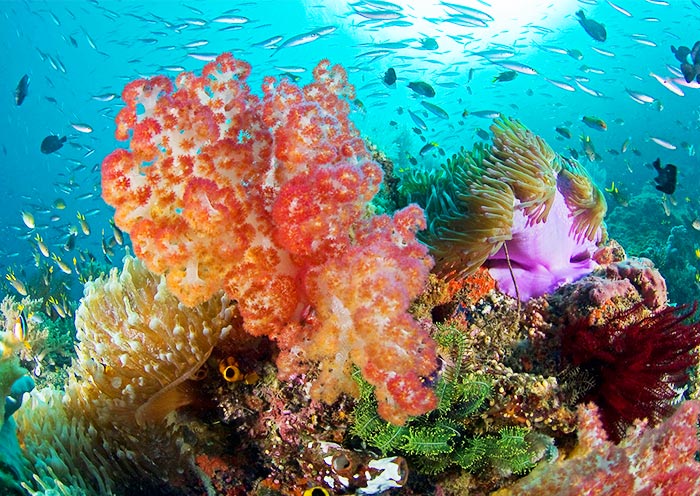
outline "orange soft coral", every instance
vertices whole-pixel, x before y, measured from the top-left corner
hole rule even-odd
[[[312,339],[302,345],[306,357],[316,360],[329,356],[332,360],[323,360],[320,376],[312,391],[312,396],[331,402],[342,392],[355,392],[356,385],[350,376],[352,363],[358,366],[366,380],[377,387],[376,392],[380,414],[389,421],[400,424],[410,415],[417,415],[436,407],[436,397],[421,381],[430,374],[436,369],[437,359],[431,338],[406,312],[411,302],[422,290],[432,264],[426,247],[415,241],[415,229],[426,227],[423,213],[417,206],[411,206],[395,214],[393,219],[386,216],[375,217],[358,236],[358,243],[341,256],[317,268],[307,276],[306,285],[321,324]]]
[[[314,395],[330,402],[342,392],[355,392],[354,382],[349,377],[349,366],[355,362],[377,388],[383,415],[396,422],[434,407],[435,397],[422,380],[436,369],[434,344],[407,312],[409,303],[422,289],[432,262],[414,234],[426,225],[419,207],[410,207],[393,216],[372,217],[367,207],[382,181],[382,169],[372,158],[349,117],[349,100],[355,95],[344,70],[323,60],[314,70],[314,81],[302,88],[286,80],[264,79],[262,99],[252,94],[246,82],[251,67],[226,53],[206,65],[201,76],[181,72],[174,85],[163,76],[128,84],[123,94],[126,105],[117,118],[117,138],[130,140],[130,150],[115,150],[103,162],[103,188],[105,200],[116,208],[115,223],[131,234],[135,252],[151,270],[165,275],[168,287],[185,304],[191,306],[206,300],[220,288],[237,301],[246,331],[276,340],[281,351],[278,364],[284,377],[305,369],[309,360],[320,362],[321,376]],[[321,318],[312,321],[304,318],[305,308]]]

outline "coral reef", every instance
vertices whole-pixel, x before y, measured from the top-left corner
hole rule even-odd
[[[595,402],[599,409],[601,422],[611,439],[616,442],[621,439],[625,431],[636,419],[647,418],[652,426],[657,424],[672,411],[679,394],[678,390],[689,381],[688,369],[697,364],[696,348],[700,345],[700,324],[686,324],[694,315],[698,305],[690,309],[668,307],[650,314],[642,302],[615,315],[600,326],[591,326],[585,318],[563,329],[561,351],[565,361],[591,375],[596,382],[583,400]]]
[[[544,141],[515,120],[499,119],[492,125],[493,142],[456,155],[434,170],[397,171],[389,159],[366,146],[348,115],[354,93],[343,68],[321,61],[307,86],[266,77],[259,97],[247,85],[251,66],[225,53],[207,65],[200,76],[182,71],[174,83],[163,76],[129,83],[122,94],[126,105],[117,118],[117,137],[130,147],[112,152],[103,163],[103,192],[116,211],[116,224],[131,234],[138,259],[126,257],[123,267],[88,283],[75,314],[76,346],[71,356],[70,303],[51,307],[60,320],[45,319],[30,300],[0,304],[6,332],[0,334],[0,391],[4,391],[0,454],[2,481],[16,494],[209,494],[279,496],[346,494],[442,495],[539,494],[595,493],[601,480],[611,495],[653,488],[688,493],[698,481],[696,425],[700,406],[685,399],[690,375],[697,377],[700,325],[691,323],[695,309],[669,307],[664,278],[649,260],[627,257],[622,247],[606,239],[604,198],[580,164],[557,155]],[[19,365],[29,363],[35,376],[47,369],[66,370],[66,384],[57,387],[58,374],[27,395],[34,383]]]
[[[22,454],[16,435],[16,424],[12,417],[22,405],[23,395],[34,387],[34,381],[27,375],[27,370],[21,367],[18,355],[18,350],[23,344],[11,331],[4,328],[0,333],[0,490],[5,494],[22,494],[21,487],[21,482],[26,479],[26,471]]]
[[[281,351],[277,360],[280,376],[288,379],[309,369],[308,361],[320,362],[319,385],[312,389],[313,396],[331,402],[342,393],[358,393],[349,373],[352,363],[358,366],[377,389],[382,415],[396,423],[433,408],[437,400],[420,379],[431,374],[436,366],[434,344],[407,312],[411,300],[422,290],[432,263],[425,247],[415,239],[415,232],[425,227],[422,210],[411,206],[390,216],[371,216],[366,206],[378,190],[383,175],[348,117],[353,91],[342,68],[323,61],[314,69],[314,81],[302,88],[284,80],[264,79],[262,99],[251,94],[246,82],[251,66],[225,53],[206,65],[201,76],[182,72],[174,85],[165,77],[134,81],[124,88],[125,107],[117,116],[117,138],[130,140],[130,150],[117,149],[103,163],[102,182],[105,200],[116,208],[115,223],[131,235],[136,255],[153,271],[165,274],[168,286],[185,305],[201,303],[222,288],[238,305],[245,329],[251,334],[275,339]],[[351,288],[338,277],[338,269],[354,275]],[[324,319],[307,318],[320,313]]]
[[[380,419],[372,393],[374,389],[356,373],[356,377],[361,387],[361,395],[355,409],[352,432],[368,444],[378,449],[384,454],[401,453],[422,472],[430,474],[440,474],[452,466],[457,465],[471,473],[479,473],[479,478],[487,478],[492,470],[498,470],[501,474],[522,473],[534,466],[537,458],[526,439],[529,430],[518,427],[504,427],[495,435],[473,435],[484,427],[479,424],[479,413],[484,411],[493,388],[486,378],[463,373],[466,339],[459,328],[448,326],[439,326],[436,335],[437,342],[446,349],[445,359],[451,359],[453,363],[446,364],[436,383],[436,392],[439,402],[436,411],[412,418],[403,426],[396,426]]]
[[[579,418],[578,445],[570,457],[553,464],[543,464],[529,475],[509,488],[496,492],[494,496],[511,496],[537,494],[556,494],[562,496],[572,496],[584,494],[611,495],[637,494],[642,495],[660,494],[671,495],[695,495],[700,484],[700,463],[697,459],[700,443],[697,430],[700,413],[700,401],[685,401],[671,417],[655,428],[647,428],[644,422],[637,422],[618,445],[610,442],[600,420],[597,407],[592,404],[579,407]]]
[[[650,259],[663,275],[668,286],[669,301],[679,304],[690,304],[697,298],[700,285],[700,260],[694,250],[700,246],[700,231],[694,228],[693,222],[698,218],[697,204],[688,201],[680,202],[676,205],[662,205],[657,191],[651,185],[644,185],[641,193],[630,198],[627,208],[616,208],[611,211],[606,220],[611,236],[618,240],[629,252],[637,256]],[[639,218],[645,219],[644,229],[640,229]],[[667,240],[664,244],[658,240]]]

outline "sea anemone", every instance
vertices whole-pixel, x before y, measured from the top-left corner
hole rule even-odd
[[[531,224],[535,224],[546,220],[552,205],[557,188],[557,175],[561,169],[557,155],[542,138],[536,135],[526,128],[518,121],[505,118],[498,118],[490,128],[493,133],[493,146],[485,161],[485,170],[491,177],[510,186],[519,202],[519,208],[523,209]]]
[[[567,362],[595,379],[595,384],[582,400],[595,402],[600,409],[603,425],[613,440],[618,441],[624,436],[627,427],[633,424],[634,420],[647,418],[652,425],[658,424],[672,411],[674,402],[679,396],[679,390],[688,380],[688,369],[698,363],[698,357],[694,349],[700,345],[700,323],[687,323],[695,315],[697,303],[690,309],[686,306],[678,308],[671,307],[649,314],[643,303],[639,303],[627,310],[619,313],[600,326],[590,326],[584,318],[562,330],[562,354]]]
[[[433,187],[427,201],[426,209],[431,219],[429,230],[423,238],[431,247],[431,251],[436,261],[437,272],[452,277],[470,275],[501,247],[503,242],[510,239],[513,215],[512,207],[515,200],[511,187],[484,174],[480,164],[473,155],[462,153],[446,163],[451,181],[442,183],[442,189]]]
[[[603,197],[581,166],[558,155],[541,139],[516,120],[501,118],[490,127],[494,135],[492,148],[478,145],[469,153],[463,149],[438,169],[411,172],[404,178],[399,191],[407,201],[417,201],[426,211],[429,229],[419,236],[430,248],[436,262],[436,270],[439,275],[448,278],[470,276],[479,266],[486,265],[501,291],[524,300],[550,292],[562,283],[571,282],[591,272],[596,266],[591,257],[598,242],[603,238],[602,222],[606,209]]]
[[[571,233],[578,242],[585,238],[594,242],[596,234],[603,224],[603,220],[607,211],[607,204],[603,194],[593,183],[587,171],[579,163],[562,157],[562,168],[557,179],[557,187],[563,194],[572,219]]]

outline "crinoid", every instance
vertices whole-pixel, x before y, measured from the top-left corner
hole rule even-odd
[[[603,424],[611,439],[617,442],[624,436],[626,428],[636,419],[647,418],[652,425],[657,424],[673,411],[674,400],[679,396],[679,390],[688,380],[688,369],[699,362],[695,350],[700,344],[700,323],[689,323],[697,310],[697,302],[691,307],[668,307],[650,315],[643,303],[639,303],[627,310],[617,314],[601,326],[590,326],[584,318],[564,329],[562,333],[562,355],[568,363],[594,375],[595,384],[582,400],[597,403]]]

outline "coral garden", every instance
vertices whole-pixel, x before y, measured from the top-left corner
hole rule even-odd
[[[671,307],[664,278],[648,259],[631,256],[605,232],[606,200],[580,164],[557,153],[518,121],[499,117],[491,127],[494,143],[461,150],[438,168],[395,171],[389,159],[366,145],[349,117],[354,92],[343,69],[322,60],[306,87],[266,77],[260,97],[246,85],[251,66],[225,53],[206,65],[201,76],[182,72],[174,82],[164,77],[133,81],[123,91],[124,107],[117,118],[117,138],[129,143],[103,160],[103,198],[116,209],[115,224],[130,235],[135,252],[117,269],[87,281],[74,318],[46,314],[42,301],[4,299],[0,340],[0,484],[5,494],[327,495],[334,494],[456,495],[473,494],[696,494],[700,484],[699,391],[697,377],[700,324],[694,323],[697,306]]]

